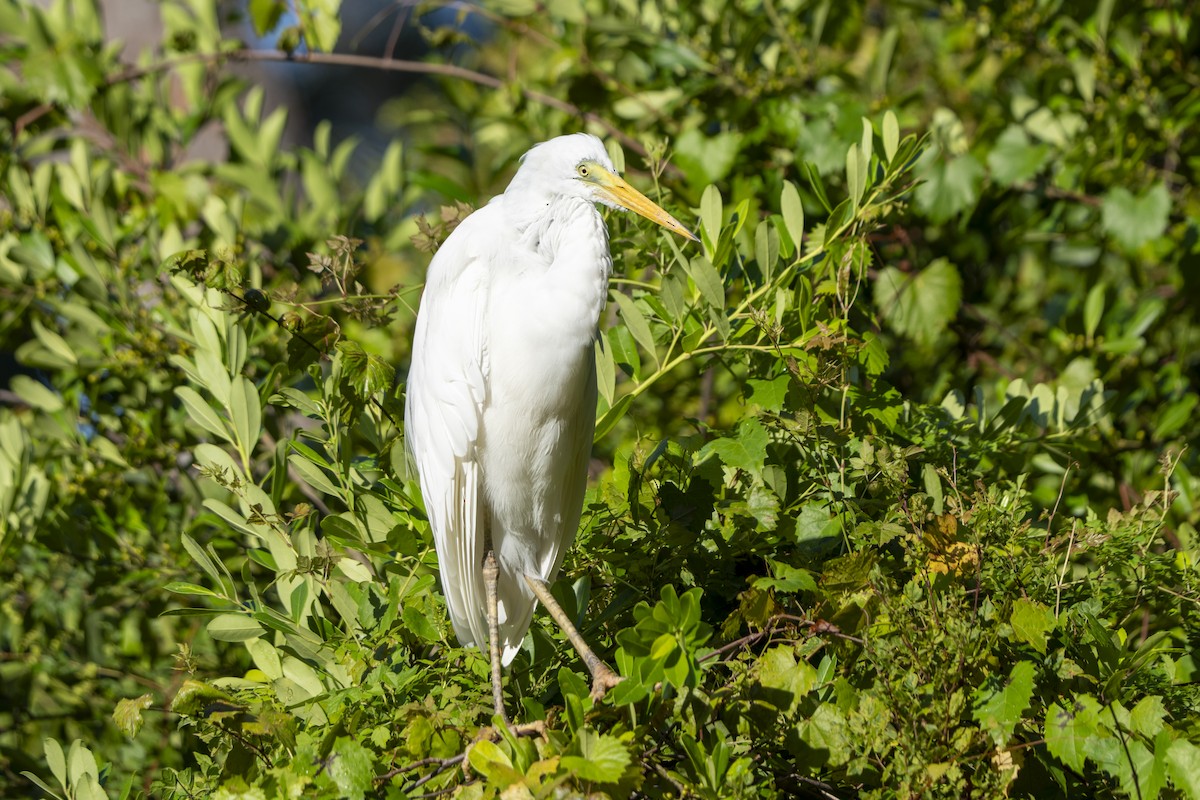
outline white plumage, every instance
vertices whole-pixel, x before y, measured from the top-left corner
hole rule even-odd
[[[430,265],[416,326],[406,400],[406,440],[416,464],[439,559],[442,585],[453,627],[461,643],[485,648],[489,640],[483,564],[490,543],[498,561],[499,632],[504,666],[517,654],[530,622],[536,601],[524,576],[553,581],[574,538],[581,511],[597,406],[593,346],[611,267],[607,231],[595,203],[632,209],[690,238],[681,225],[619,178],[600,141],[593,136],[575,133],[532,147],[506,191],[465,219],[440,247]]]

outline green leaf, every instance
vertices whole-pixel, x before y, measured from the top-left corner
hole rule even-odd
[[[1121,739],[1113,735],[1102,738],[1093,738],[1088,740],[1085,746],[1088,759],[1092,761],[1102,770],[1117,779],[1126,796],[1138,796],[1155,799],[1165,782],[1165,751],[1162,760],[1156,759],[1155,754],[1141,741],[1135,738]]]
[[[44,791],[47,796],[56,800],[62,800],[62,796],[56,793],[53,788],[48,785],[33,773],[23,769],[20,774]]]
[[[1131,251],[1137,250],[1144,244],[1165,234],[1171,208],[1171,198],[1165,183],[1160,181],[1141,195],[1135,196],[1122,186],[1114,187],[1103,198],[1101,209],[1102,228],[1125,249]]]
[[[274,29],[287,8],[286,0],[249,0],[248,9],[256,34],[261,37]]]
[[[815,196],[827,212],[831,212],[833,207],[828,198],[821,177],[821,172],[817,165],[811,162],[805,161],[802,167]],[[796,242],[798,251],[800,243],[798,239]],[[791,229],[790,226],[788,229],[790,234]]]
[[[1102,317],[1105,305],[1106,286],[1104,282],[1099,282],[1092,286],[1087,295],[1084,306],[1084,331],[1088,341],[1091,342]]]
[[[678,642],[672,633],[663,633],[655,640],[650,649],[649,657],[653,659],[660,660],[665,659],[675,651],[678,645]]]
[[[931,346],[957,315],[962,299],[961,279],[955,266],[944,259],[938,259],[916,275],[907,275],[894,267],[885,267],[880,270],[876,281],[874,303],[880,314],[892,329],[926,347]]]
[[[796,661],[794,645],[779,645],[769,649],[754,663],[753,672],[758,684],[766,690],[763,694],[763,700],[786,714],[804,697],[815,688],[817,681],[817,672],[807,661]]]
[[[608,332],[597,337],[594,347],[594,354],[597,377],[597,384],[599,396],[612,408],[615,389],[616,368],[614,356],[610,347]]]
[[[81,740],[73,740],[68,752],[68,778],[71,785],[78,789],[78,784],[85,783],[85,776],[97,780],[99,773],[97,763],[91,750],[84,746]]]
[[[223,599],[220,595],[206,588],[193,583],[172,581],[163,586],[164,590],[178,594],[209,597],[219,599]]]
[[[524,779],[522,774],[514,768],[511,758],[501,750],[497,744],[486,739],[474,743],[470,751],[469,760],[471,768],[501,788],[515,784],[522,783]]]
[[[183,533],[181,539],[184,548],[194,560],[211,579],[221,586],[221,575],[215,563],[207,551],[203,548],[188,534]]]
[[[341,357],[342,376],[348,386],[359,398],[367,398],[391,388],[395,379],[395,369],[378,356],[369,354],[356,342],[342,338],[335,347]]]
[[[713,440],[706,445],[697,456],[697,461],[701,462],[711,454],[715,454],[726,466],[745,471],[756,476],[760,475],[766,456],[766,446],[769,440],[767,432],[757,417],[748,417],[739,424],[735,437],[725,437]]]
[[[720,274],[707,257],[698,255],[689,262],[688,271],[695,282],[701,296],[710,307],[719,311],[724,308],[725,299],[724,288]]]
[[[865,171],[860,162],[860,154],[858,145],[852,143],[847,151],[845,160],[846,182],[851,214],[857,213],[858,205],[861,196],[859,192],[859,173]]]
[[[781,212],[788,235],[796,245],[797,256],[799,255],[804,229],[804,214],[803,207],[798,190],[791,181],[785,180],[783,184],[783,188],[780,201],[781,205]]]
[[[572,772],[582,780],[603,783],[614,783],[620,780],[626,769],[631,763],[629,752],[616,736],[605,734],[599,734],[585,728],[579,734],[571,749],[572,755],[563,756],[560,762],[562,767]]]
[[[633,401],[633,395],[626,394],[619,398],[615,404],[606,412],[601,417],[596,423],[593,441],[597,441],[608,433],[625,414]]]
[[[851,728],[842,712],[830,702],[820,704],[808,719],[801,722],[797,727],[798,738],[809,748],[818,752],[824,751],[827,765],[838,766],[846,763],[851,756]]]
[[[1166,770],[1172,784],[1188,798],[1200,798],[1200,747],[1184,739],[1180,738],[1171,742],[1166,753]]]
[[[310,48],[323,52],[332,52],[339,37],[341,25],[338,13],[341,0],[306,0],[297,5],[303,33]]]
[[[273,646],[267,638],[249,639],[244,644],[256,667],[261,671],[271,680],[277,680],[283,676],[282,666],[279,651]]]
[[[1047,633],[1055,627],[1056,621],[1053,612],[1043,605],[1025,598],[1021,598],[1015,601],[1010,621],[1016,639],[1031,645],[1039,653],[1046,653],[1047,643]]]
[[[769,220],[762,220],[757,226],[755,232],[755,258],[764,281],[770,282],[780,254],[780,240],[778,232]]]
[[[849,197],[834,208],[825,224],[823,246],[827,248],[843,233],[843,229],[852,218],[854,212]]]
[[[613,296],[620,310],[621,316],[630,333],[638,344],[651,358],[656,366],[658,363],[657,350],[653,334],[645,317],[638,308],[633,299],[617,290]]]
[[[773,577],[759,578],[754,580],[753,587],[760,589],[773,589],[782,593],[794,593],[804,591],[817,591],[817,583],[808,570],[792,566],[787,563],[767,558],[767,564],[772,573]]]
[[[153,696],[148,693],[136,698],[123,698],[118,701],[112,716],[118,728],[129,738],[134,738],[143,726],[144,722],[141,712],[149,708],[153,703]]]
[[[975,692],[973,717],[984,728],[990,731],[997,746],[1004,746],[1012,736],[1015,728],[1029,704],[1033,692],[1035,669],[1032,663],[1023,660],[1014,666],[1005,685],[1001,688],[983,686]]]
[[[864,183],[869,174],[869,169],[874,151],[873,152],[874,132],[870,120],[862,116],[862,136],[860,146],[860,162]],[[861,198],[862,192],[860,188],[859,193]]]
[[[243,457],[243,466],[248,466],[252,454],[261,434],[261,405],[259,396],[253,383],[245,376],[239,376],[232,381],[229,411],[234,429],[237,433],[238,448]]]
[[[402,618],[406,626],[416,635],[423,640],[430,643],[437,643],[442,641],[441,635],[429,618],[428,614],[411,605],[405,605],[402,612]]]
[[[1155,421],[1154,434],[1159,439],[1167,439],[1173,437],[1191,423],[1194,418],[1194,413],[1200,398],[1195,394],[1187,394],[1178,400],[1169,403],[1158,412]]]
[[[1100,706],[1092,697],[1084,695],[1076,698],[1076,702],[1066,709],[1054,702],[1048,706],[1044,728],[1044,734],[1049,752],[1076,772],[1082,772],[1085,758],[1085,752],[1089,741],[1096,737],[1110,735],[1099,722]]]
[[[803,506],[795,518],[795,534],[797,543],[810,542],[839,536],[840,530],[840,523],[838,519],[830,514],[829,510],[821,503],[811,502]]]
[[[683,270],[673,270],[661,279],[659,298],[668,314],[673,325],[678,326],[682,321],[688,309],[686,297],[686,277]]]
[[[68,785],[66,759],[60,744],[56,739],[46,737],[43,741],[44,754],[48,765],[53,775],[64,788]]]
[[[374,766],[375,758],[371,751],[351,738],[339,737],[335,743],[327,769],[341,796],[353,800],[362,800],[369,791],[373,793]]]
[[[325,494],[337,497],[341,496],[341,492],[332,482],[326,473],[307,459],[298,454],[293,454],[288,456],[288,463],[300,476],[309,485]]]
[[[1045,144],[1031,144],[1028,136],[1020,125],[1010,125],[997,139],[994,147],[987,157],[987,164],[994,180],[1001,185],[1006,187],[1029,180],[1043,168],[1051,155],[1051,148]]]
[[[74,350],[60,334],[45,327],[38,319],[34,318],[31,323],[36,339],[50,353],[63,363],[70,365],[77,365],[77,357]]]
[[[878,562],[878,554],[871,550],[861,550],[825,562],[820,579],[820,586],[827,591],[848,592],[857,591],[867,584],[871,571]],[[837,523],[835,518],[831,523]]]
[[[241,642],[261,636],[265,631],[259,623],[250,617],[239,614],[221,614],[210,621],[207,626],[208,633],[214,640],[232,642]]]
[[[674,140],[674,154],[673,161],[687,176],[690,182],[698,186],[720,182],[727,177],[732,169],[741,145],[742,134],[732,132],[722,132],[712,136],[706,136],[696,127],[689,127]]]
[[[632,334],[627,326],[615,325],[608,330],[605,337],[615,365],[620,368],[636,382],[640,382],[642,378],[640,354]]]
[[[176,396],[180,399],[192,420],[203,429],[225,441],[229,440],[229,433],[221,418],[196,390],[188,386],[179,386],[174,389]]]
[[[940,516],[944,513],[944,496],[941,483],[941,479],[933,465],[929,463],[925,463],[922,468],[922,477],[926,493],[932,502],[932,510],[935,515]]]
[[[942,158],[935,148],[920,159],[915,170],[916,177],[924,182],[915,189],[915,199],[917,207],[929,216],[934,223],[944,222],[974,206],[978,199],[980,186],[985,173],[983,168],[973,156],[965,155],[954,158]]]
[[[1147,695],[1140,700],[1130,712],[1128,726],[1131,731],[1140,734],[1151,740],[1164,729],[1164,719],[1167,713],[1161,697],[1154,695]]]
[[[898,121],[896,115],[892,110],[888,110],[884,115],[882,129],[882,139],[884,148],[885,156],[889,164],[891,164],[897,151],[899,142],[899,130]]]
[[[746,381],[750,391],[747,399],[757,404],[767,411],[778,412],[782,409],[787,397],[792,381],[791,375],[785,373],[769,380],[752,378]]]
[[[13,375],[10,380],[10,389],[32,407],[50,413],[55,413],[63,409],[65,405],[62,397],[44,384],[25,375]]]
[[[719,241],[723,217],[723,207],[721,195],[716,186],[710,184],[705,189],[702,196],[700,206],[701,232],[705,239],[705,244],[709,252],[715,254],[717,242]]]

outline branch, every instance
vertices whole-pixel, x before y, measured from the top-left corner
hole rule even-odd
[[[222,52],[189,53],[141,67],[131,67],[116,74],[105,81],[108,86],[140,79],[146,76],[191,63],[250,62],[278,62],[355,67],[379,70],[441,76],[462,80],[495,89],[505,88],[505,81],[489,74],[451,64],[338,53],[288,53],[281,51],[243,49]],[[530,88],[518,87],[521,94],[529,101],[558,110],[598,125],[628,148],[645,158],[648,154],[646,148],[596,113],[584,110],[569,102]]]
[[[777,614],[767,620],[762,630],[737,639],[700,657],[697,661],[702,662],[713,659],[755,643],[774,634],[780,627],[779,622],[792,622],[807,627],[809,636],[829,635],[862,645],[866,644],[864,639],[843,633],[833,624],[824,620],[813,620],[789,614]]]

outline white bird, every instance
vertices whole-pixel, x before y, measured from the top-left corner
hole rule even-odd
[[[540,599],[564,629],[592,674],[594,695],[600,696],[620,679],[591,652],[548,592],[579,525],[594,427],[597,393],[593,348],[612,264],[606,227],[595,203],[630,210],[692,240],[696,238],[678,221],[619,177],[600,140],[586,133],[558,137],[530,148],[506,191],[463,220],[432,258],[416,323],[412,360],[406,387],[406,444],[415,461],[439,560],[442,588],[454,629],[462,645],[490,648],[495,712],[505,720],[500,672],[515,656],[530,625],[536,601]]]

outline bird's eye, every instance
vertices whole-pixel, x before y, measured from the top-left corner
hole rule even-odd
[[[587,165],[582,164],[577,167],[577,172],[580,178],[587,178],[589,174],[589,170]]]

